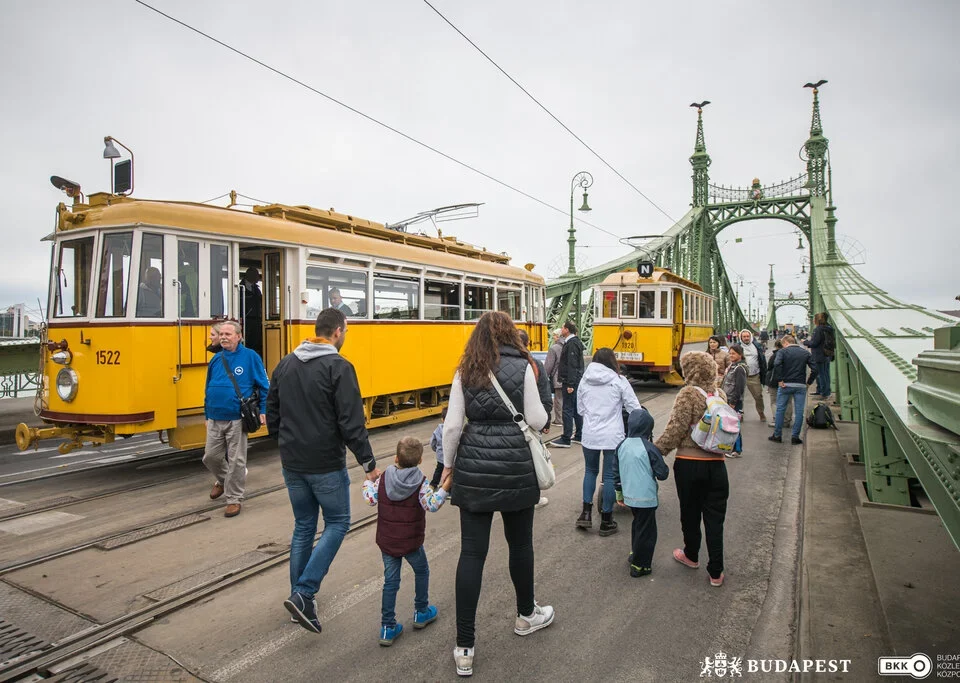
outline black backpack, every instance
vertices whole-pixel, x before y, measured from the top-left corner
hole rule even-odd
[[[811,428],[824,429],[831,427],[836,429],[834,418],[831,409],[823,402],[818,402],[810,412],[807,419],[807,423]]]
[[[831,327],[826,327],[823,331],[824,337],[822,350],[825,356],[831,357],[835,355],[835,339],[834,332]]]

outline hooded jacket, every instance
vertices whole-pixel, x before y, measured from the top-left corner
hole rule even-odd
[[[384,553],[394,557],[402,557],[416,550],[423,545],[425,534],[425,512],[417,496],[426,478],[418,467],[400,468],[393,465],[385,469],[379,481],[378,502],[379,511],[377,523],[376,543]]]
[[[564,340],[559,363],[558,378],[564,388],[568,387],[577,388],[584,372],[584,363],[583,356],[585,347],[579,337],[575,335],[570,335]]]
[[[738,340],[744,350],[744,359],[748,366],[748,376],[754,376],[759,374],[761,382],[766,378],[767,372],[767,368],[765,352],[762,346],[754,337],[750,330],[744,328],[738,336]],[[758,373],[752,372],[751,354],[751,350],[751,346],[756,352],[756,361],[758,365]],[[742,340],[742,335],[745,333],[749,335],[749,342],[745,344]]]
[[[307,474],[322,474],[346,468],[346,447],[350,448],[366,473],[375,469],[376,463],[365,426],[365,415],[356,373],[351,363],[341,356],[334,345],[308,339],[280,361],[274,371],[267,400],[267,425],[270,436],[278,438],[282,466],[290,471]]]
[[[700,420],[706,409],[706,400],[695,387],[698,387],[709,394],[716,391],[717,372],[716,364],[706,352],[689,352],[680,357],[680,364],[687,384],[678,392],[665,429],[654,445],[664,454],[669,454],[674,448],[678,449],[677,458],[701,460],[724,461],[724,455],[704,452],[691,438],[692,427]]]
[[[658,506],[658,487],[656,480],[666,480],[669,475],[669,470],[664,461],[661,452],[650,442],[654,425],[654,419],[647,410],[642,409],[631,411],[628,421],[628,435],[617,450],[617,460],[624,501],[627,506],[638,508],[650,508]]]
[[[583,418],[583,430],[582,447],[595,450],[615,449],[624,438],[623,411],[631,413],[641,407],[634,391],[627,379],[601,363],[593,362],[587,366],[577,391],[577,411]]]

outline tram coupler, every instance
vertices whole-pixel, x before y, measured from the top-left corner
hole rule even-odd
[[[35,428],[28,426],[24,423],[20,423],[16,428],[15,437],[18,448],[23,451],[31,447],[38,448],[40,440],[64,437],[71,439],[58,445],[58,451],[65,455],[74,450],[83,446],[85,442],[98,446],[115,441],[113,432],[106,432],[99,428],[90,428],[90,432],[76,426]]]

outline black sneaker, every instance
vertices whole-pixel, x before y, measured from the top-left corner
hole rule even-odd
[[[579,437],[575,436],[571,439],[571,443],[578,444],[582,444],[582,437]]]
[[[772,435],[767,439],[773,442],[780,443],[782,443],[782,438],[779,436]]]
[[[304,595],[300,593],[295,592],[284,602],[284,606],[301,626],[307,630],[319,634],[322,629],[317,616],[315,602]]]
[[[803,443],[802,439],[798,437],[791,437],[791,444],[795,445],[799,445]]]
[[[550,442],[550,445],[557,448],[571,448],[571,440],[560,437]]]
[[[640,567],[631,564],[630,571],[630,576],[634,578],[638,578],[652,574],[652,568]]]

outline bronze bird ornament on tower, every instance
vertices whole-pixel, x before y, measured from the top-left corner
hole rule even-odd
[[[814,92],[817,92],[818,88],[829,81],[825,79],[821,79],[816,83],[812,83],[808,82],[802,87],[808,88],[806,87],[813,88]]]
[[[701,112],[703,107],[711,103],[710,102],[706,100],[700,103],[692,103],[688,106],[692,107],[697,108],[699,114]]]

